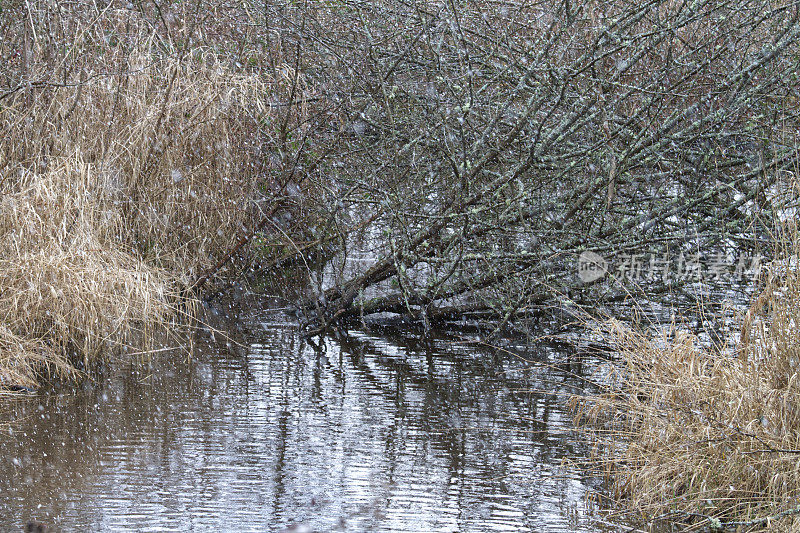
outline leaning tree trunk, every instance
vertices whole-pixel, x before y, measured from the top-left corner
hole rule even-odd
[[[798,3],[699,0],[693,3],[612,1],[605,3],[554,1],[518,5],[464,1],[439,3],[389,0],[375,3],[341,2],[331,6],[264,12],[269,27],[279,27],[287,46],[294,50],[300,87],[285,107],[288,114],[301,107],[310,119],[296,125],[297,147],[286,148],[284,127],[280,170],[320,192],[312,208],[323,214],[316,234],[336,235],[338,255],[325,273],[313,276],[318,290],[302,303],[308,333],[320,333],[345,317],[384,312],[402,313],[424,320],[470,312],[507,320],[556,298],[612,298],[626,289],[612,276],[597,284],[583,284],[575,274],[575,256],[590,249],[612,261],[626,254],[656,255],[694,250],[735,255],[730,238],[764,231],[758,210],[771,207],[767,193],[781,172],[795,164],[796,98]],[[369,265],[354,271],[351,256],[369,250]]]

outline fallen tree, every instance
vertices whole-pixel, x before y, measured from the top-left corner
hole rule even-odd
[[[307,269],[312,293],[301,300],[307,334],[321,333],[344,318],[380,312],[402,313],[424,322],[471,309],[504,322],[557,298],[590,301],[616,297],[623,288],[613,282],[585,284],[576,277],[575,257],[592,250],[610,261],[634,254],[722,253],[732,260],[765,238],[761,213],[774,207],[781,173],[795,166],[797,74],[798,3],[765,1],[625,2],[420,2],[393,0],[375,3],[345,2],[267,8],[262,16],[290,55],[303,86],[282,109],[304,109],[307,119],[294,128],[294,140],[275,150],[276,171],[323,192],[310,201],[326,223],[317,234],[338,237],[327,268]],[[671,279],[671,286],[691,279]]]

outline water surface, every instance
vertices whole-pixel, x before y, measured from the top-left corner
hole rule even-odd
[[[41,391],[6,408],[0,440],[0,531],[14,531],[33,518],[67,531],[431,531],[520,532],[599,531],[587,517],[586,499],[595,484],[561,463],[585,453],[572,434],[564,399],[584,386],[579,367],[565,364],[566,354],[543,342],[522,343],[504,352],[477,343],[474,335],[439,334],[425,340],[415,333],[352,331],[347,337],[327,341],[325,355],[316,352],[298,338],[295,327],[279,313],[247,310],[227,325],[234,343],[219,335],[199,334],[191,361],[175,351],[155,354],[149,364],[137,367],[119,361],[109,376],[76,390]]]

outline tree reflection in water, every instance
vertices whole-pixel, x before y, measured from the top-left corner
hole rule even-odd
[[[161,354],[133,372],[121,364],[114,374],[74,392],[45,392],[13,402],[4,418],[14,423],[4,434],[0,470],[0,529],[20,528],[32,518],[65,530],[207,530],[278,531],[297,524],[313,531],[596,531],[586,516],[585,500],[591,483],[561,466],[562,459],[584,453],[571,434],[563,399],[583,386],[580,376],[549,364],[564,357],[550,346],[540,344],[520,357],[440,334],[424,340],[413,334],[353,332],[345,338],[327,341],[327,353],[316,353],[298,338],[295,327],[268,316],[248,317],[238,340],[248,348],[239,350],[203,336],[191,361],[178,354]]]

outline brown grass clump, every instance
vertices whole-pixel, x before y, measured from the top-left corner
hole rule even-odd
[[[791,531],[800,526],[798,499],[800,491],[800,363],[800,272],[784,267],[782,272],[774,272],[761,296],[753,303],[738,353],[720,348],[705,348],[693,335],[673,331],[653,340],[616,322],[609,322],[607,336],[619,344],[623,364],[613,373],[606,393],[579,402],[577,421],[587,427],[598,446],[597,465],[608,480],[617,508],[639,519],[663,518],[693,528],[747,530],[767,527],[775,531]],[[784,263],[797,266],[797,254]]]
[[[146,349],[151,330],[171,324],[178,295],[197,275],[214,264],[253,217],[247,206],[256,194],[258,178],[259,121],[264,113],[268,78],[233,67],[222,48],[210,46],[188,12],[159,13],[163,26],[153,13],[138,12],[111,4],[101,11],[88,7],[65,18],[48,3],[31,2],[2,11],[0,55],[5,68],[0,81],[0,226],[0,388],[34,384],[41,375],[72,377],[117,348],[134,342]]]
[[[51,374],[71,377],[74,372],[74,368],[64,356],[44,342],[21,337],[5,326],[0,324],[0,378],[3,384],[12,384],[19,387],[35,387],[37,383],[35,377],[32,373],[32,369],[44,370]],[[1,394],[6,391],[0,391]]]
[[[52,162],[45,174],[24,176],[7,188],[0,204],[0,318],[5,328],[0,334],[17,332],[36,344],[35,354],[49,354],[44,360],[29,353],[29,369],[25,372],[24,357],[13,367],[24,382],[31,382],[35,371],[45,368],[66,376],[73,372],[67,357],[83,359],[84,366],[110,348],[133,340],[138,327],[153,323],[162,323],[169,318],[172,284],[167,271],[150,266],[126,251],[119,243],[125,228],[121,214],[114,207],[114,194],[88,164],[74,160]]]

